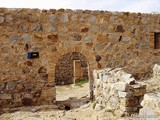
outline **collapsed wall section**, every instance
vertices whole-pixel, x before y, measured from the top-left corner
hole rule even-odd
[[[147,87],[147,94],[144,95],[144,98],[142,102],[141,101],[141,105],[144,107],[141,109],[140,108],[140,112],[139,117],[151,119],[159,120],[160,118],[160,85],[159,87],[160,83],[160,65],[156,64],[155,64],[153,68],[153,77],[150,79],[146,81]],[[137,117],[136,115],[135,117]]]
[[[110,109],[115,111],[122,116],[128,116],[132,114],[138,113],[141,106],[140,104],[146,91],[146,85],[145,85],[142,83],[136,81],[132,76],[132,75],[125,72],[120,68],[114,69],[109,68],[105,68],[101,70],[95,70],[93,74],[94,75],[94,79],[95,91],[94,89],[95,98],[96,102],[107,109]]]

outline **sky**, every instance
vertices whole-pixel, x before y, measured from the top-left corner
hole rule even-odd
[[[117,11],[136,12],[142,12],[146,13],[155,12],[160,12],[160,0],[0,0],[0,7],[15,8],[30,8],[49,9],[58,9],[62,8],[67,9],[74,9],[95,10],[100,10],[113,11]]]

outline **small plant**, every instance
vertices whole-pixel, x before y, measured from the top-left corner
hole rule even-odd
[[[93,109],[95,109],[96,105],[96,103],[93,103]]]
[[[110,112],[111,113],[115,116],[115,115],[114,111],[116,110],[107,109],[106,112]]]
[[[113,112],[113,110],[109,109],[107,109],[106,112]]]
[[[80,80],[74,84],[77,86],[82,87],[83,87],[83,84],[88,83],[88,80]]]

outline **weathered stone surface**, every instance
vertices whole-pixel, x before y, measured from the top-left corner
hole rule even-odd
[[[96,104],[95,109],[97,111],[99,111],[103,109],[103,106],[100,104]]]
[[[153,68],[153,77],[156,78],[160,78],[160,66],[156,64],[155,64]]]
[[[17,82],[11,82],[7,83],[7,90],[13,92],[17,84]]]
[[[6,22],[10,22],[14,20],[13,19],[12,15],[7,15],[5,19],[6,19]]]
[[[133,113],[138,113],[140,107],[140,103],[144,94],[146,93],[146,86],[143,84],[139,82],[135,82],[135,80],[132,76],[132,75],[127,73],[121,68],[112,69],[110,68],[105,68],[101,70],[94,70],[93,74],[95,83],[95,90],[94,90],[96,102],[104,107],[108,108],[109,109],[114,109],[118,111],[121,116],[127,115],[131,115]],[[133,80],[134,82],[131,81]]]
[[[22,36],[22,40],[27,41],[28,41],[32,40],[32,36],[31,35],[26,33],[27,34],[23,34]]]
[[[53,42],[58,42],[58,35],[56,34],[50,34],[52,35],[48,35],[47,38]]]
[[[0,99],[5,100],[7,100],[12,99],[12,95],[10,94],[0,94]]]
[[[88,35],[84,35],[83,38],[85,42],[91,42],[91,40],[93,40],[92,36],[91,36],[87,34]]]
[[[45,90],[42,90],[41,98],[42,97],[52,97],[56,95],[55,88],[54,86],[53,88],[49,88]]]
[[[51,23],[55,23],[57,19],[56,15],[52,14],[49,16],[49,20]]]
[[[4,90],[5,84],[6,83],[0,83],[0,93]]]
[[[25,89],[32,89],[33,88],[33,84],[29,83],[25,83],[24,86]]]
[[[123,91],[121,92],[128,91],[130,87],[129,86],[127,83],[123,82],[118,82],[116,83],[115,84],[115,88],[119,91]]]
[[[20,26],[19,24],[19,28],[18,26],[20,32],[28,32],[29,28],[29,26],[22,24]]]
[[[15,102],[21,102],[22,98],[22,95],[18,93],[14,93],[13,97]]]
[[[43,27],[41,23],[35,23],[34,25],[33,23],[32,30],[34,32],[39,32],[43,31]]]
[[[140,96],[145,94],[146,92],[146,88],[142,88],[138,89],[133,89],[133,90],[132,93],[133,91],[133,96]]]
[[[153,108],[147,107],[142,107],[144,108],[140,109],[139,115],[136,115],[140,118],[145,118],[147,120],[158,120],[160,118],[158,114],[155,112]],[[135,116],[133,115],[132,115],[133,117]]]
[[[118,25],[116,29],[116,32],[125,32],[125,31],[122,25]]]
[[[144,95],[144,98],[141,104],[143,106],[147,106],[155,109],[159,109],[160,111],[160,94],[150,93],[148,93]]]
[[[37,52],[41,52],[39,51],[43,48],[40,46],[33,46],[31,47],[32,51]]]
[[[90,30],[95,33],[99,32],[99,27],[100,26],[94,25],[90,27]]]
[[[132,106],[134,107],[128,107],[120,106],[120,109],[125,112],[132,112],[137,111],[137,107]]]
[[[48,33],[49,32],[57,32],[57,30],[58,30],[56,25],[50,24],[45,24],[44,27],[44,31]]]
[[[118,93],[119,97],[126,98],[131,97],[132,96],[132,92],[124,92],[118,91]]]
[[[109,34],[109,39],[110,39],[117,42],[119,41],[120,35],[116,34]]]
[[[33,95],[29,93],[25,93],[23,96],[23,98],[26,98],[33,99]]]
[[[65,23],[69,21],[68,16],[67,12],[66,14],[65,12],[61,17],[61,22]]]
[[[2,48],[1,49],[3,53],[8,53],[10,51],[10,47],[8,46],[5,46]]]
[[[72,35],[71,40],[77,41],[81,41],[82,36],[79,34],[75,33],[73,34]]]
[[[19,40],[19,36],[17,34],[13,34],[11,36],[10,34],[10,39],[11,43],[12,41],[16,41]]]
[[[124,98],[120,100],[121,105],[129,107],[127,106],[136,106],[140,103],[137,102],[139,102],[137,98],[135,97],[131,97],[133,98]]]
[[[89,18],[89,22],[94,23],[98,20],[97,19],[95,15],[94,17],[93,15]]]
[[[0,16],[0,24],[4,22],[4,17]]]
[[[82,32],[88,32],[89,28],[85,27],[86,28],[82,28],[81,31]]]

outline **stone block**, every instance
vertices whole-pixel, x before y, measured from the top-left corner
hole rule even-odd
[[[35,86],[31,83],[24,83],[24,85],[23,85],[25,89],[31,89]]]
[[[23,96],[23,98],[33,99],[33,94],[29,93],[25,93]]]
[[[118,96],[123,98],[127,98],[132,97],[132,92],[126,92],[118,91]]]
[[[40,52],[42,49],[42,47],[40,46],[33,46],[31,47],[32,51],[36,52]]]
[[[4,22],[4,17],[0,16],[0,24]]]
[[[44,29],[46,33],[51,32],[56,32],[58,29],[56,25],[49,24],[45,24],[44,27]]]
[[[137,97],[133,97],[131,98],[121,98],[120,100],[120,104],[123,106],[137,106],[139,103],[139,101]]]
[[[8,22],[12,22],[13,20],[13,19],[12,15],[7,15],[5,19],[7,23]]]
[[[22,99],[22,95],[19,93],[14,93],[13,96],[15,102],[20,102]]]
[[[17,82],[11,82],[7,83],[7,90],[13,92],[17,84]]]
[[[128,107],[120,105],[120,109],[124,112],[133,112],[137,111],[138,108],[133,106],[134,107]]]
[[[32,36],[31,35],[26,33],[27,34],[23,34],[22,36],[22,40],[27,41],[28,41],[32,40]]]
[[[135,83],[135,79],[133,78],[125,78],[124,81],[130,85],[133,85]]]
[[[99,111],[103,109],[103,106],[100,104],[96,104],[95,109],[97,111]]]
[[[81,41],[82,35],[75,33],[72,34],[70,39],[76,41]]]
[[[95,33],[99,32],[99,28],[100,30],[99,26],[95,25],[94,25],[90,27],[91,32]]]
[[[91,23],[95,23],[97,20],[96,16],[94,16],[92,15],[89,19],[90,24]]]
[[[19,35],[15,34],[11,34],[13,35],[10,35],[10,40],[11,42],[16,41],[20,40],[19,39]]]
[[[141,96],[145,94],[146,92],[146,88],[142,88],[138,89],[132,89],[133,95],[134,96]]]
[[[141,103],[142,106],[147,106],[156,110],[156,109],[159,110],[160,110],[160,94],[152,93],[149,93],[145,94],[142,102]]]
[[[49,16],[49,20],[51,23],[55,23],[57,20],[57,19],[56,15],[52,14]]]
[[[57,88],[53,87],[51,88],[50,88],[43,90],[42,91],[41,97],[55,97],[56,95],[56,89]]]
[[[12,99],[12,95],[11,94],[3,93],[5,94],[0,94],[0,99],[5,100],[7,100]]]
[[[11,49],[10,46],[5,46],[1,48],[2,52],[5,53],[9,53]]]
[[[61,22],[65,23],[69,21],[68,14],[69,13],[64,13],[61,17]]]
[[[140,82],[135,82],[135,84],[131,85],[130,86],[134,89],[146,89],[146,85],[144,83]]]
[[[123,82],[118,82],[114,84],[115,88],[119,91],[123,91],[121,92],[127,91],[131,88],[127,83]]]
[[[43,31],[43,27],[41,23],[34,23],[32,26],[32,31],[35,32],[39,32]]]
[[[158,113],[155,112],[154,108],[146,107],[142,107],[144,108],[140,109],[139,114],[140,118],[145,118],[145,120],[159,120],[160,117],[159,117]]]
[[[5,83],[0,83],[0,93],[4,90],[5,86]]]

